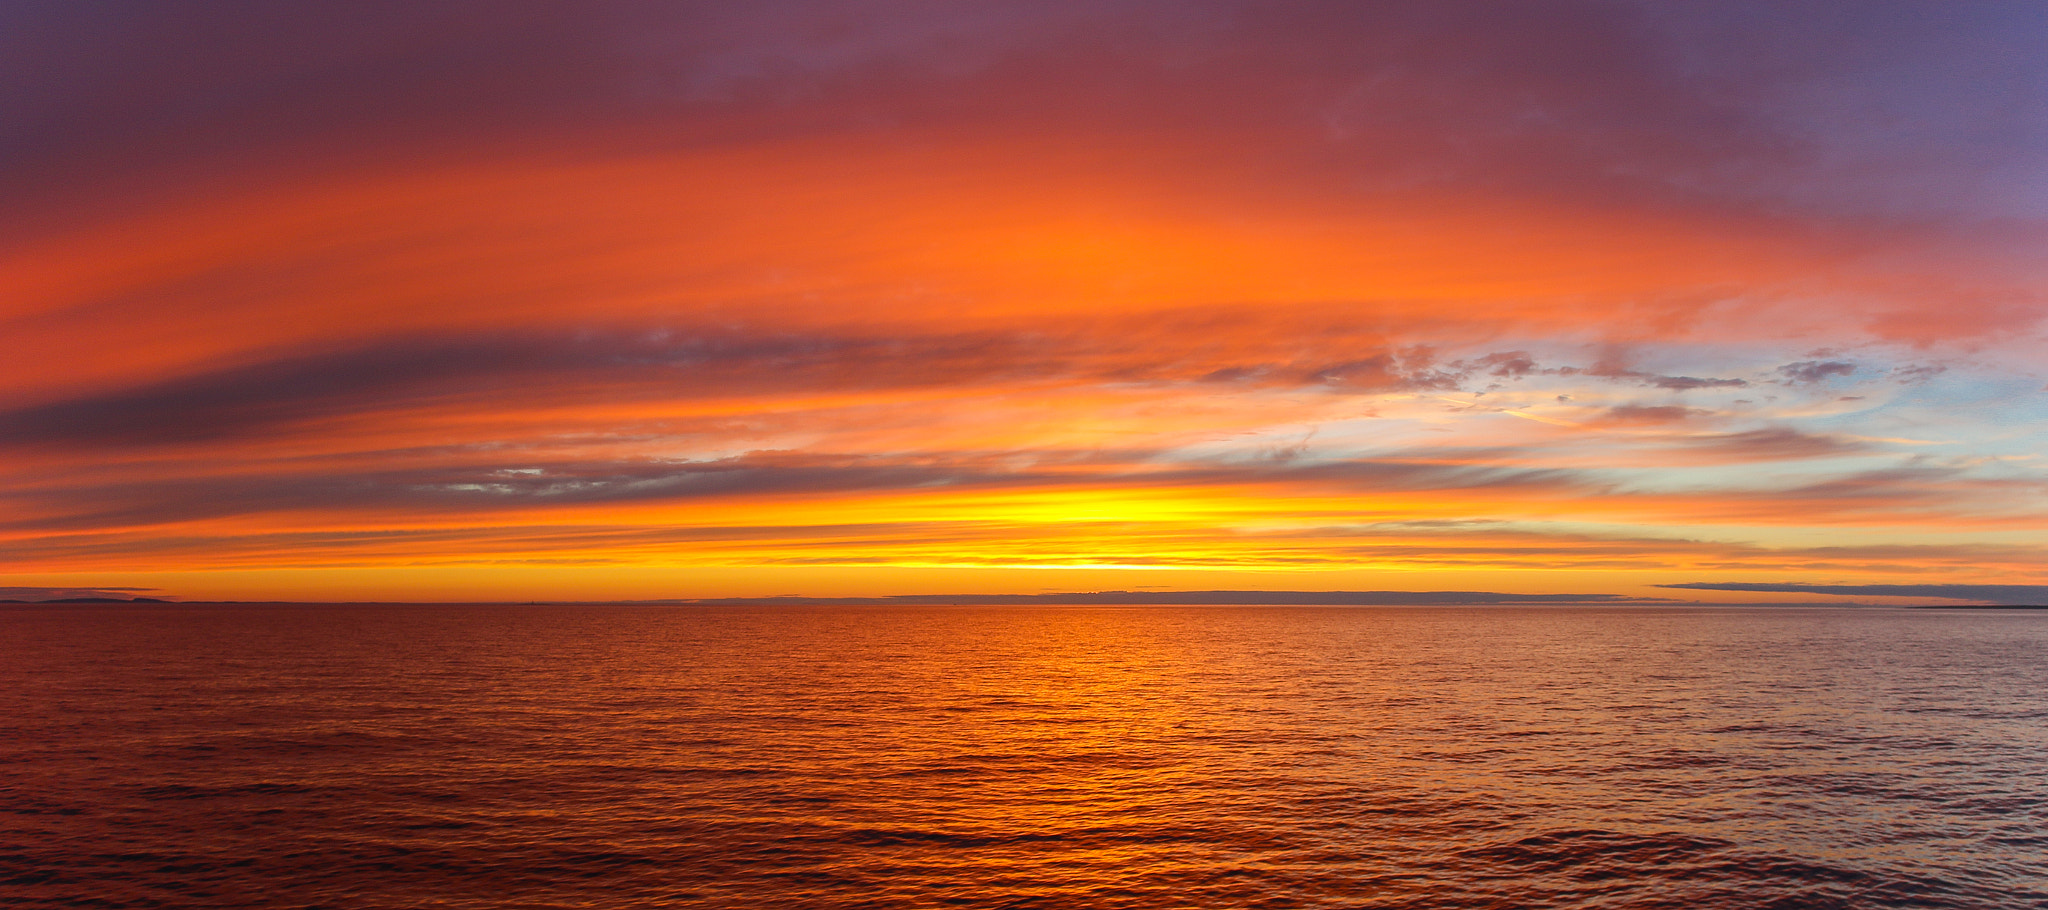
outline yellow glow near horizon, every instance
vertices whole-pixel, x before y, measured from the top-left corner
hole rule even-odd
[[[772,590],[786,573],[857,587],[1129,577],[1201,588],[1386,586],[1638,593],[1662,581],[2035,583],[2048,563],[2048,413],[2040,221],[1984,194],[2030,161],[2007,145],[1869,156],[1823,119],[1774,135],[1791,112],[1748,108],[1776,90],[1703,102],[1644,44],[1600,58],[1617,79],[1453,43],[1378,43],[1347,18],[1308,30],[1249,11],[1268,31],[1069,45],[1028,29],[948,55],[918,36],[848,26],[896,57],[877,70],[803,35],[702,64],[719,91],[668,97],[682,70],[639,71],[646,48],[551,76],[582,103],[494,95],[496,50],[453,62],[441,95],[365,82],[375,112],[433,98],[509,104],[520,116],[320,126],[325,118],[165,119],[74,132],[91,105],[33,116],[0,230],[0,587],[183,578],[196,591],[310,598],[517,589],[488,575],[495,565],[558,597]],[[229,57],[213,88],[167,82],[150,111],[206,111],[300,91]],[[1388,60],[1320,53],[1325,31]]]

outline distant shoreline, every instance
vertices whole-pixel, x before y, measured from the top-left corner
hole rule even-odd
[[[1930,604],[1913,606],[1912,609],[1935,609],[1939,610],[1958,609],[1987,609],[2010,610],[2048,610],[2048,604]]]

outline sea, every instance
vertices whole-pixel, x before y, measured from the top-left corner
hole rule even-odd
[[[357,605],[15,605],[0,610],[0,905],[9,908],[1686,908],[2048,908],[2048,611],[1795,607],[1512,607]]]

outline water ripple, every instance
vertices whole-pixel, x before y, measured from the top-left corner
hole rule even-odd
[[[2006,611],[1194,608],[657,609],[634,607],[184,607],[0,609],[0,869],[0,902],[10,907],[796,907],[2007,908],[2048,902],[2048,616]]]

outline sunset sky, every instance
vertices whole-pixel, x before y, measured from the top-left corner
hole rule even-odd
[[[111,590],[185,599],[510,600],[1198,590],[1486,591],[1731,601],[1927,595],[2032,600],[2048,568],[2048,3],[1714,2],[77,3],[10,0],[0,18],[0,597]]]

